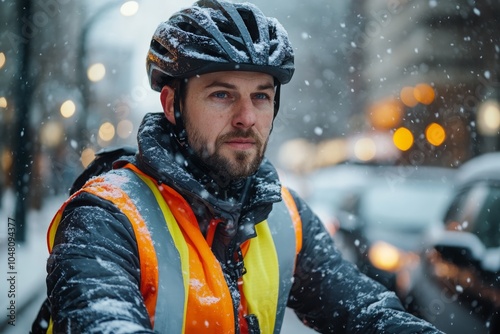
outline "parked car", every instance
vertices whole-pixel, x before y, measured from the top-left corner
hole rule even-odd
[[[308,198],[312,208],[322,213],[323,217],[318,213],[332,235],[345,258],[358,265],[361,271],[398,293],[402,299],[410,287],[408,278],[410,270],[418,264],[419,258],[418,254],[424,245],[422,241],[422,235],[434,223],[438,223],[451,196],[454,183],[455,169],[423,166],[385,166],[363,165],[339,165],[317,175],[315,196]]]
[[[431,322],[444,332],[457,334],[490,333],[500,333],[500,153],[488,153],[472,159],[459,167],[456,192],[446,212],[440,229],[429,235],[427,249],[421,256],[422,260],[420,265],[413,273],[413,285],[406,306],[417,315]]]

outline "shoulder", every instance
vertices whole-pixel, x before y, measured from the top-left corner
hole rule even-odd
[[[303,222],[315,218],[313,213],[311,209],[306,202],[296,191],[285,186],[283,186],[282,189],[282,193],[285,200],[287,198],[292,201],[296,208],[300,217]]]
[[[70,194],[74,193],[83,187],[85,183],[94,177],[101,175],[109,171],[111,171],[116,164],[122,164],[133,160],[137,152],[137,148],[125,146],[127,147],[114,148],[101,151],[97,153],[95,158],[76,179],[70,189]]]
[[[133,234],[128,216],[124,211],[124,208],[133,207],[129,196],[123,189],[133,182],[134,172],[123,169],[107,171],[98,176],[93,177],[84,184],[80,189],[75,192],[64,202],[55,216],[49,228],[48,235],[54,237],[57,244],[57,235],[64,235],[71,231],[113,231],[128,235]],[[101,233],[101,236],[108,236],[113,233]]]

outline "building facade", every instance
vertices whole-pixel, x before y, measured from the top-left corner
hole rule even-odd
[[[364,2],[361,9],[364,17],[363,27],[355,37],[353,49],[363,53],[360,74],[365,92],[363,103],[366,119],[365,127],[368,131],[383,132],[393,137],[401,127],[409,130],[412,140],[411,144],[401,146],[401,160],[414,164],[430,164],[455,166],[475,155],[499,149],[500,109],[498,105],[499,82],[500,24],[498,17],[500,13],[500,3],[492,0],[469,1],[465,0],[446,1],[384,0],[370,0]]]

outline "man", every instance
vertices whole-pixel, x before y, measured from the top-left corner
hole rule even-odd
[[[99,333],[280,333],[286,305],[291,307],[305,324],[323,333],[439,333],[432,326],[405,312],[395,295],[363,275],[351,264],[343,260],[318,218],[296,194],[281,186],[276,171],[264,155],[279,104],[280,86],[291,79],[293,72],[293,51],[285,31],[275,19],[265,17],[254,5],[203,0],[175,14],[155,31],[147,59],[147,68],[152,88],[159,91],[163,113],[145,115],[138,134],[138,153],[116,160],[112,170],[93,177],[65,203],[54,218],[48,233],[50,254],[47,281],[50,319],[47,332]],[[98,170],[104,168],[99,157],[92,167]]]

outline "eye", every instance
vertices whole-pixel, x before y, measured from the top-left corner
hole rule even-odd
[[[255,99],[266,100],[268,100],[272,98],[268,95],[270,94],[262,93],[256,93],[254,96]]]
[[[226,92],[222,91],[218,91],[211,94],[211,95],[216,98],[223,99],[228,98],[229,94]]]

